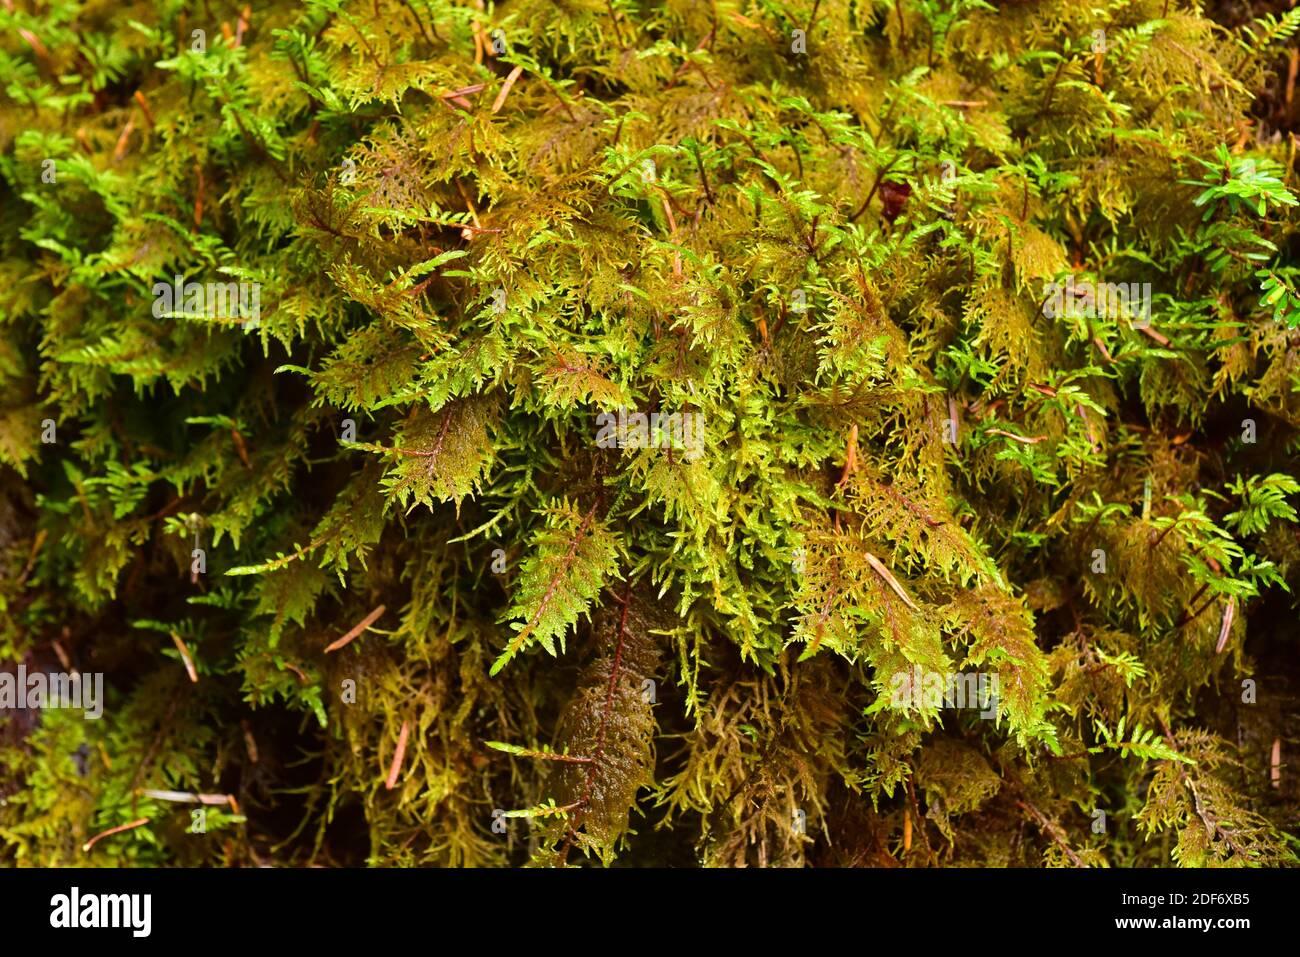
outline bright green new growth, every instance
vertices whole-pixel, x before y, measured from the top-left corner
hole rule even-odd
[[[56,708],[0,714],[0,860],[25,864],[523,864],[1246,866],[1296,863],[1295,715],[1300,706],[1293,590],[1300,576],[1295,467],[1300,414],[1300,264],[1295,263],[1294,139],[1279,121],[1277,50],[1300,29],[1300,10],[1231,25],[1196,3],[938,0],[509,0],[499,3],[403,0],[121,5],[58,0],[2,10],[0,118],[0,663],[105,673],[109,694],[101,721]],[[155,284],[256,283],[258,307],[157,308]],[[690,422],[698,447],[654,428],[601,440],[601,413]],[[996,696],[953,708],[929,679],[996,675]],[[196,832],[188,806],[158,798],[165,791],[232,795]]]

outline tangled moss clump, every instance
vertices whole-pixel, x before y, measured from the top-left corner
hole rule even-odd
[[[1176,1],[942,0],[332,0],[131,4],[53,0],[0,8],[0,663],[7,672],[104,675],[103,715],[13,703],[0,716],[0,862],[24,865],[521,864],[1248,866],[1296,863],[1297,634],[1300,353],[1294,83],[1281,51],[1300,31],[1300,11]]]

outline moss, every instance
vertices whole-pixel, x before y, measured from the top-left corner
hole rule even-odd
[[[1296,626],[1300,309],[1292,78],[1277,69],[1300,12],[1136,0],[1097,10],[1058,0],[595,2],[401,0],[128,5],[57,0],[0,12],[0,474],[0,663],[8,671],[104,674],[104,714],[16,706],[0,715],[0,861],[25,865],[999,865],[1295,864]]]

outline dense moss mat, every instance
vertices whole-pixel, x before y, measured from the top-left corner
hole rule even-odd
[[[23,673],[103,675],[102,715],[19,694],[0,713],[0,862],[24,865],[549,864],[829,866],[1295,864],[1297,786],[1300,368],[1294,64],[1300,14],[1261,4],[941,0],[475,0],[146,3],[11,0],[0,9],[0,694]]]

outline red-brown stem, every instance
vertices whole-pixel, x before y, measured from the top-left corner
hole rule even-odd
[[[386,606],[381,604],[374,609],[361,621],[344,635],[325,648],[325,653],[331,653],[340,649],[355,639],[373,624],[386,610]]]
[[[386,790],[392,790],[397,784],[407,744],[409,733],[409,721],[403,721],[396,748],[385,784]]]
[[[83,852],[88,852],[97,842],[106,837],[139,827],[150,822],[150,818],[141,818],[130,823],[113,827],[101,832],[93,837],[82,846]]]

